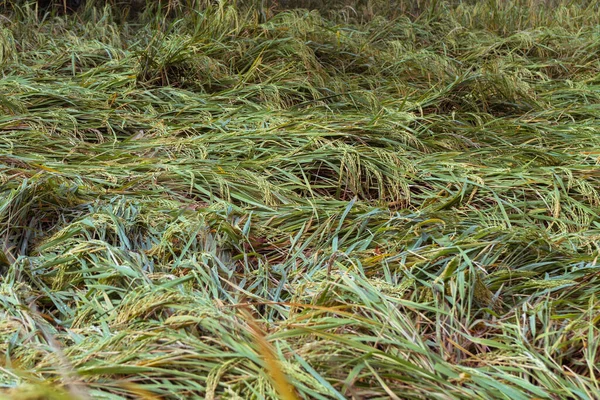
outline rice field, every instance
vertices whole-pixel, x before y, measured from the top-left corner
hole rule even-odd
[[[600,398],[600,88],[600,3],[596,1],[536,0],[469,2],[420,1],[417,6],[384,10],[376,0],[330,9],[287,9],[223,0],[212,2],[174,3],[136,10],[90,2],[72,14],[23,4],[4,9],[0,28],[0,397],[23,400],[46,399],[593,399]]]

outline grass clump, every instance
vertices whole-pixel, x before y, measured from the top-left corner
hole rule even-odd
[[[600,163],[597,2],[550,2],[544,8],[526,0],[514,2],[422,2],[421,9],[405,7],[402,14],[378,13],[374,2],[336,11],[274,8],[225,1],[150,9],[131,16],[114,7],[89,4],[70,15],[43,14],[27,4],[13,9],[1,22],[0,37],[0,271],[0,391],[9,398],[296,398],[578,399],[599,398],[599,303],[596,294],[600,232]]]

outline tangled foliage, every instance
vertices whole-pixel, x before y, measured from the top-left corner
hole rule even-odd
[[[86,3],[75,14],[41,13],[31,3],[11,8],[0,28],[0,309],[0,391],[13,398],[213,398],[577,399],[600,398],[599,300],[600,186],[600,15],[597,2],[550,1],[543,7],[534,0],[447,3],[432,0],[388,14],[368,0],[333,10],[281,9],[265,2],[237,4],[223,1],[197,3],[167,2],[127,15],[125,8]]]

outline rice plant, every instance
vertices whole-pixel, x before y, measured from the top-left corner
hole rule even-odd
[[[598,1],[514,1],[337,2],[331,8],[317,2],[252,2],[221,0],[152,3],[87,2],[74,11],[40,7],[39,3],[4,2],[0,30],[0,349],[0,396],[12,399],[220,399],[581,399],[600,398],[600,302],[595,290],[600,278],[600,46]]]

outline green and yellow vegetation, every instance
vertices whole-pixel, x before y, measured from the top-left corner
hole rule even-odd
[[[286,9],[262,2],[243,4],[222,0],[193,3],[172,2],[139,9],[89,2],[74,13],[47,12],[28,3],[6,8],[0,26],[0,394],[15,399],[221,399],[600,399],[600,249],[600,3],[593,1],[440,1],[400,2],[395,9],[367,0],[329,10]]]

